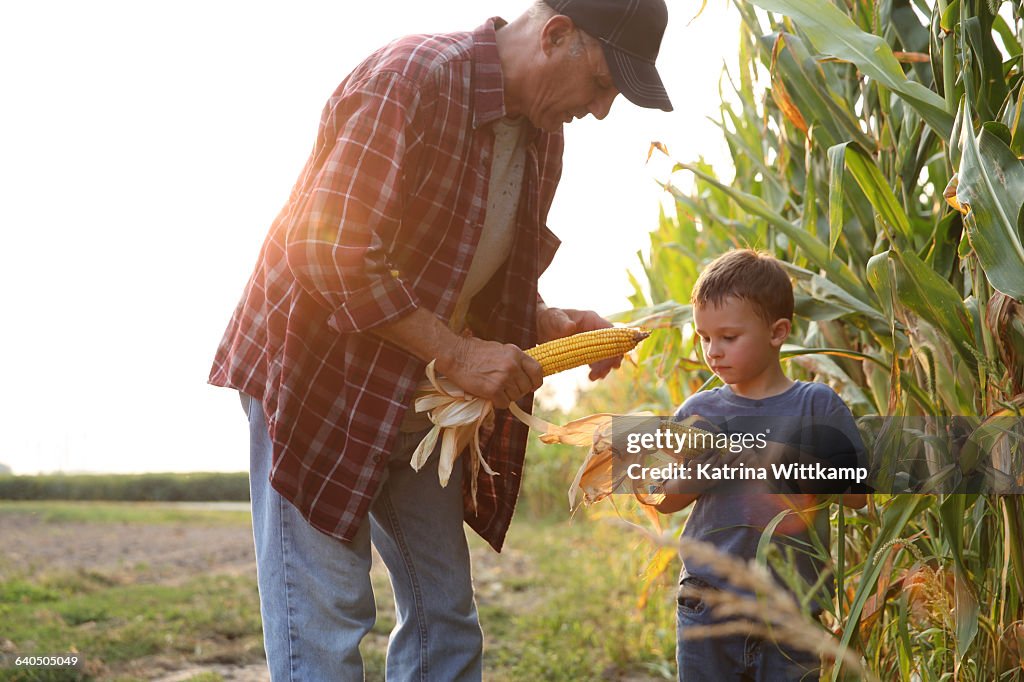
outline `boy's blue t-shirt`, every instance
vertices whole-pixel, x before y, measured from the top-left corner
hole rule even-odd
[[[798,381],[781,394],[758,400],[738,396],[727,386],[694,394],[676,411],[675,420],[697,415],[714,430],[730,433],[766,433],[766,440],[792,445],[826,468],[863,465],[864,447],[849,408],[827,384]],[[827,491],[815,482],[792,482],[781,491],[776,481],[767,482],[743,480],[724,482],[705,492],[696,500],[684,528],[683,537],[710,543],[725,553],[748,560],[754,557],[764,527],[783,509],[791,508],[791,498],[782,493],[813,493],[836,492],[834,482]],[[829,547],[828,506],[803,519],[797,514],[790,514],[776,529],[773,542],[793,548],[795,568],[807,584],[815,584],[823,565],[815,555],[810,533],[816,532],[822,546]],[[685,562],[680,578],[695,577],[719,588],[728,588],[728,583],[708,568],[693,562]],[[864,492],[864,487],[853,487],[845,492]],[[831,580],[825,584],[831,592]]]

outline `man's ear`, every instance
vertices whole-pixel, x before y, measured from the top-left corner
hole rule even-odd
[[[541,48],[545,55],[550,55],[555,48],[562,46],[566,44],[575,28],[574,22],[568,17],[564,15],[556,15],[547,21],[541,30]]]
[[[771,336],[770,338],[772,345],[779,347],[784,344],[791,331],[792,323],[790,319],[780,318],[773,323],[770,327]]]

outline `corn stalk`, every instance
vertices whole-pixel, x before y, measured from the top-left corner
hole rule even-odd
[[[736,0],[742,22],[738,73],[723,73],[719,127],[732,156],[734,175],[729,181],[703,161],[680,162],[666,188],[676,199],[676,215],[663,214],[639,273],[629,319],[673,330],[653,336],[640,357],[674,405],[713,379],[700,365],[699,351],[690,328],[689,292],[703,265],[730,247],[751,246],[769,250],[788,264],[796,286],[793,374],[830,382],[859,415],[964,417],[974,426],[1020,411],[1024,403],[1024,163],[1022,40],[1024,33],[1021,2],[900,0],[832,2],[825,0]],[[980,680],[1023,674],[1024,655],[1013,637],[1024,618],[1024,509],[1019,498],[989,495],[878,495],[866,513],[834,512],[832,538],[816,549],[837,568],[837,596],[831,610],[841,647],[855,650],[877,677]],[[918,490],[930,490],[964,463],[934,446],[935,434],[924,430],[917,445],[929,453]],[[832,667],[832,680],[845,675],[842,666]]]

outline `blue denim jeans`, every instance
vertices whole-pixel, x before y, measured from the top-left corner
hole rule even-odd
[[[259,591],[266,653],[272,681],[339,682],[363,680],[363,663],[357,646],[376,621],[375,601],[369,575],[372,541],[385,563],[395,595],[397,623],[389,638],[386,673],[389,680],[444,681],[481,680],[482,668],[482,636],[474,598],[468,547],[463,524],[461,467],[456,466],[446,489],[439,486],[436,454],[418,474],[408,463],[423,433],[401,434],[389,463],[386,479],[372,505],[370,516],[351,543],[342,542],[312,528],[292,505],[270,487],[271,445],[262,409],[255,399],[248,410],[250,429],[250,481]]]
[[[688,627],[707,625],[717,622],[705,601],[699,597],[680,597],[677,608],[677,661],[679,682],[725,682],[735,680],[755,682],[808,682],[819,679],[819,660],[817,655],[780,646],[757,637],[744,635],[716,637],[683,638],[683,634]],[[714,589],[698,578],[688,577],[683,581],[686,586],[697,589]]]

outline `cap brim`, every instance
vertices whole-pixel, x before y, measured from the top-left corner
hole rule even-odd
[[[672,112],[673,108],[666,91],[661,78],[654,65],[618,50],[602,41],[602,46],[610,72],[617,88],[628,100],[641,107],[659,109]]]

